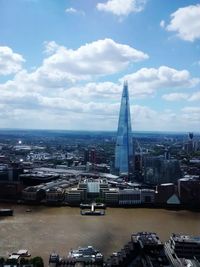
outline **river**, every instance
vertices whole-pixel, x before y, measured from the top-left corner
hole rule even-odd
[[[32,256],[41,255],[46,263],[51,252],[57,252],[62,256],[66,255],[71,248],[76,248],[79,246],[84,246],[91,245],[98,249],[107,256],[113,252],[119,250],[126,242],[130,240],[131,233],[141,231],[153,231],[157,233],[162,241],[167,240],[171,233],[179,233],[196,235],[200,235],[200,213],[182,210],[183,211],[177,211],[157,209],[139,209],[107,208],[105,216],[80,216],[80,208],[60,207],[30,206],[1,204],[0,208],[12,208],[14,211],[14,217],[0,217],[0,256],[5,256],[20,249],[27,249],[31,252]],[[32,212],[25,212],[29,208]]]

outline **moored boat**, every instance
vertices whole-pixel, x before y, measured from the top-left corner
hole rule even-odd
[[[13,210],[11,209],[0,209],[0,216],[13,216]]]

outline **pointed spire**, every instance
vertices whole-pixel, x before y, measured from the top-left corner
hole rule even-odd
[[[125,79],[123,86],[122,96],[121,101],[119,117],[118,125],[117,138],[115,153],[115,169],[119,171],[119,173],[128,173],[126,174],[132,173],[134,168],[133,155],[133,150],[132,135],[131,124],[130,109],[129,100],[128,87],[128,83]]]
[[[129,81],[125,80],[123,86],[123,91],[122,95],[123,97],[127,97],[128,95],[128,82]]]

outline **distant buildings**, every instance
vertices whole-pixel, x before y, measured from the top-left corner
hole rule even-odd
[[[124,81],[124,85],[122,94],[120,111],[118,125],[117,138],[115,152],[115,168],[117,172],[121,175],[125,175],[129,176],[133,174],[134,168],[134,163],[133,154],[134,156],[133,148],[132,135],[131,124],[130,109],[129,100],[128,87],[128,83]]]
[[[52,182],[35,186],[26,187],[22,192],[22,199],[27,202],[40,202],[44,200],[48,203],[58,203],[64,200],[65,196],[65,189],[69,187],[70,186],[69,181],[59,179]]]
[[[22,183],[19,181],[19,177],[22,172],[23,172],[23,168],[20,165],[16,164],[0,164],[0,198],[3,199],[16,199],[20,198],[20,194],[23,187]]]

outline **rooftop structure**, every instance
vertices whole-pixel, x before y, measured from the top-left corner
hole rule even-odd
[[[168,257],[172,262],[174,265],[172,266],[200,266],[200,236],[194,237],[195,236],[176,234],[172,234],[172,235],[169,240],[165,245],[165,250]],[[185,264],[188,263],[188,265]]]
[[[162,244],[159,238],[156,233],[148,232],[138,232],[137,234],[133,234],[132,236],[132,240],[134,243],[139,242],[141,247],[150,246],[158,246]]]
[[[98,262],[103,262],[103,256],[99,251],[95,250],[92,246],[87,246],[89,247],[81,248],[80,248],[76,250],[71,250],[68,256],[68,259],[71,259],[76,262],[89,262],[93,263]]]

